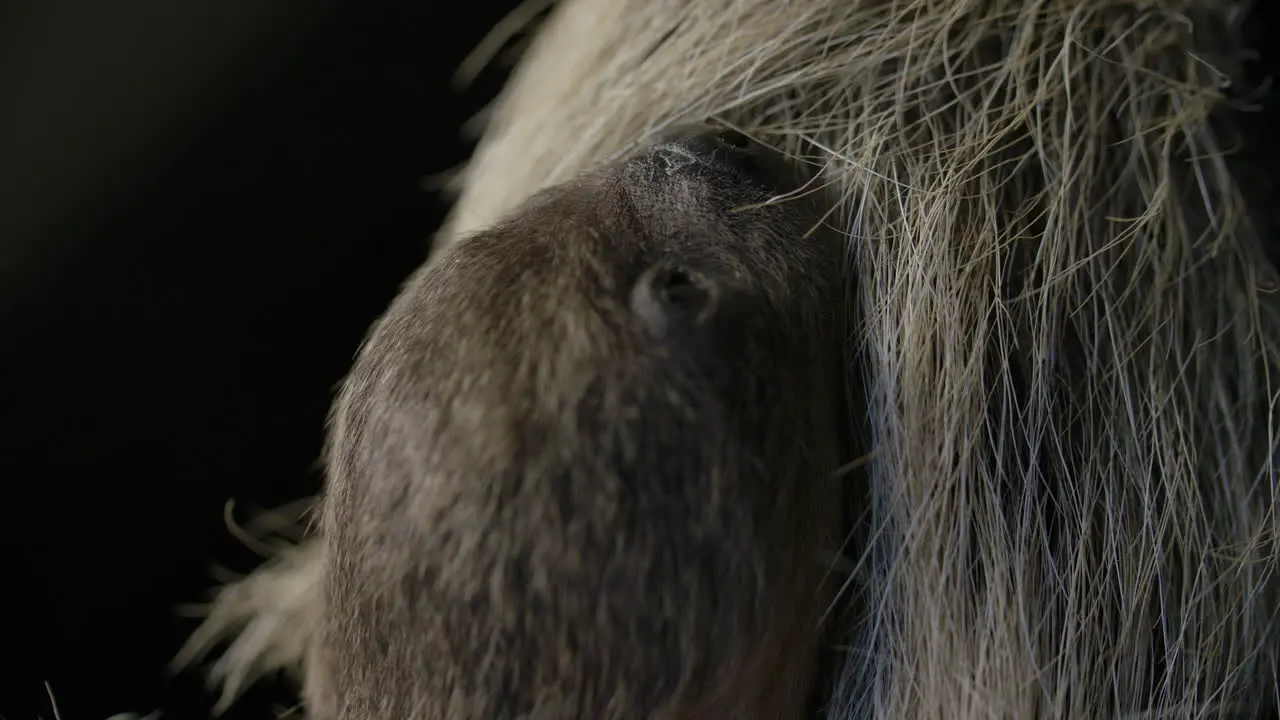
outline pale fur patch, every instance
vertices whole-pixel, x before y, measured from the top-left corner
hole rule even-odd
[[[208,605],[189,607],[189,613],[206,617],[171,662],[175,671],[191,666],[224,641],[231,641],[208,670],[209,685],[222,690],[213,711],[217,715],[223,713],[249,684],[267,674],[282,671],[299,674],[308,645],[321,620],[322,574],[322,545],[315,540],[298,541],[300,528],[295,513],[278,510],[259,515],[253,524],[240,533],[244,540],[269,556],[268,562],[245,577],[228,582],[218,589]]]

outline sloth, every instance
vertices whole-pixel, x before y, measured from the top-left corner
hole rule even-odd
[[[835,432],[806,431],[792,449],[807,451],[812,438],[839,438],[841,459],[862,458],[841,477],[839,557],[824,558],[825,543],[799,537],[826,519],[790,516],[795,534],[776,556],[817,557],[836,585],[816,638],[832,656],[828,675],[800,648],[766,672],[810,677],[814,708],[759,696],[770,688],[727,666],[724,685],[691,681],[711,704],[730,685],[756,715],[787,706],[795,717],[854,718],[1268,717],[1276,714],[1280,635],[1277,625],[1277,379],[1280,373],[1275,177],[1280,156],[1264,121],[1272,99],[1249,63],[1260,11],[1238,0],[562,0],[538,30],[489,118],[475,155],[453,185],[458,197],[436,244],[439,261],[544,191],[630,156],[670,129],[707,117],[814,171],[822,222],[837,239],[841,291],[824,294],[847,319],[838,392],[864,398],[834,411]],[[221,639],[231,641],[212,673],[228,700],[262,671],[324,672],[302,649],[332,541],[321,532],[218,596],[182,658],[187,663]],[[781,282],[825,287],[827,276],[778,267]],[[614,689],[635,717],[663,717],[625,692]],[[553,683],[575,676],[572,667],[546,664],[539,671]],[[742,642],[761,650],[773,636],[757,627]],[[785,403],[774,407],[802,425],[813,417]],[[796,360],[795,376],[835,383]],[[773,588],[733,602],[775,602]]]
[[[839,537],[841,498],[838,484],[840,348],[838,243],[819,227],[809,199],[770,203],[771,195],[791,190],[787,164],[736,132],[685,132],[666,136],[645,152],[539,194],[502,222],[451,247],[410,280],[367,340],[334,407],[326,489],[319,520],[323,562],[321,629],[310,650],[307,709],[315,718],[793,718],[802,713],[819,647],[816,628],[825,606],[820,590]]]
[[[837,471],[852,446],[843,373],[845,324],[841,239],[820,221],[827,209],[804,167],[732,130],[691,125],[666,131],[637,153],[541,192],[494,225],[446,249],[413,276],[368,337],[332,410],[325,494],[318,510],[312,582],[300,596],[309,621],[294,623],[307,664],[303,693],[309,718],[342,718],[795,718],[811,703],[846,499]]]

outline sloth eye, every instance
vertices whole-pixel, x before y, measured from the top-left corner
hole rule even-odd
[[[631,306],[634,313],[644,321],[655,336],[664,337],[674,324],[698,325],[708,320],[714,313],[719,294],[718,285],[707,275],[691,268],[668,263],[660,263],[645,271],[634,286],[631,297]]]

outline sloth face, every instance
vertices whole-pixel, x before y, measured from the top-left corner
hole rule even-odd
[[[408,283],[363,348],[335,409],[324,517],[329,601],[325,648],[341,717],[409,717],[414,702],[441,709],[424,717],[614,717],[608,708],[649,709],[636,717],[792,717],[813,653],[823,555],[838,534],[841,502],[831,474],[837,463],[839,244],[818,227],[819,208],[808,199],[769,202],[805,181],[798,169],[738,133],[680,130],[613,165],[541,193],[498,225],[448,248]]]

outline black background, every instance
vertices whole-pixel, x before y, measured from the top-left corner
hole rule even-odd
[[[114,712],[164,710],[166,718],[206,718],[212,701],[198,671],[167,679],[164,667],[195,622],[175,616],[176,605],[205,599],[213,563],[246,572],[258,561],[224,529],[223,503],[235,497],[240,516],[311,494],[318,488],[323,422],[332,393],[366,329],[425,254],[448,205],[442,194],[424,191],[424,179],[462,164],[472,149],[462,130],[506,79],[499,65],[463,91],[450,85],[457,66],[514,1],[263,0],[34,0],[0,8],[0,522],[5,562],[0,574],[0,715],[12,720],[53,717],[43,683],[51,684],[63,720],[101,720]],[[255,690],[229,717],[272,718],[267,704],[292,702],[280,684]]]
[[[246,572],[258,559],[231,537],[223,524],[223,502],[235,497],[242,511],[286,503],[316,491],[324,417],[332,394],[365,330],[424,256],[447,207],[444,197],[423,190],[423,179],[462,164],[471,149],[462,130],[505,80],[503,67],[492,68],[464,92],[449,83],[460,62],[516,0],[113,0],[30,0],[0,7],[0,514],[5,563],[0,577],[0,716],[13,720],[52,716],[43,683],[51,684],[64,720],[100,720],[115,712],[163,710],[168,718],[206,718],[212,701],[197,671],[169,679],[163,669],[195,622],[175,616],[175,606],[205,598],[212,563]],[[266,684],[233,708],[228,717],[265,718],[294,698],[281,684]],[[1276,54],[1266,41],[1280,11],[1263,1],[1255,28],[1265,53],[1251,73],[1276,72]],[[1274,91],[1254,122],[1268,138],[1277,114]],[[1261,204],[1274,192],[1260,182]]]

